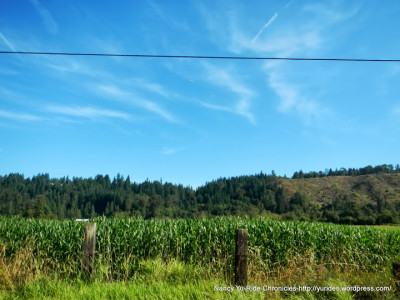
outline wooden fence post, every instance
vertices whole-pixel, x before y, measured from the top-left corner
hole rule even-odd
[[[82,263],[82,267],[84,272],[86,273],[91,274],[92,270],[92,266],[94,261],[95,250],[96,238],[96,223],[85,223],[84,226],[83,252]]]
[[[395,283],[396,291],[397,292],[400,286],[400,263],[392,263],[393,273]]]
[[[247,247],[248,238],[248,234],[247,230],[241,229],[236,229],[236,235],[235,258],[235,285],[243,286],[247,285],[247,253],[248,245]]]

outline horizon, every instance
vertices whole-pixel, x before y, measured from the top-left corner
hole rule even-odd
[[[31,179],[34,177],[43,176],[48,176],[50,180],[67,179],[73,181],[75,178],[85,180],[95,180],[97,176],[109,177],[110,181],[120,178],[125,181],[129,178],[131,184],[141,184],[147,181],[152,182],[158,182],[162,184],[171,184],[177,186],[181,185],[185,188],[189,188],[195,190],[199,188],[203,187],[210,183],[215,182],[221,179],[225,179],[229,180],[234,178],[243,177],[248,177],[261,175],[270,176],[275,176],[279,178],[292,179],[296,180],[296,178],[292,178],[297,174],[302,173],[305,175],[312,173],[321,173],[325,176],[331,177],[336,176],[353,176],[351,175],[328,175],[328,171],[338,172],[344,169],[349,171],[351,169],[360,170],[364,168],[370,167],[375,168],[379,166],[383,166],[390,167],[397,173],[400,167],[400,164],[384,164],[375,166],[369,165],[358,168],[345,168],[343,167],[339,169],[338,168],[334,169],[330,168],[323,171],[321,170],[313,170],[305,172],[301,169],[294,172],[290,177],[286,174],[282,175],[278,174],[277,175],[273,169],[269,174],[261,170],[260,172],[252,174],[244,174],[233,176],[220,177],[209,180],[198,186],[185,185],[181,183],[177,182],[171,182],[162,178],[153,180],[149,180],[147,177],[143,182],[131,181],[130,176],[118,173],[114,176],[107,174],[97,174],[94,176],[85,177],[79,176],[69,176],[53,177],[48,173],[40,173],[30,176],[25,176],[25,174],[19,173],[11,173],[3,175],[0,175],[0,178],[12,175],[14,174],[23,176],[24,179]],[[370,175],[370,173],[362,175],[356,175],[359,176]],[[308,176],[303,178],[309,178]]]
[[[80,57],[41,55],[0,54],[0,174],[18,173],[31,177],[41,174],[51,174],[52,178],[93,178],[97,175],[122,176],[136,182],[161,180],[195,189],[217,179],[274,172],[279,176],[291,177],[297,171],[309,172],[345,168],[359,168],[399,162],[400,132],[400,62],[262,61],[238,60],[120,57]],[[235,1],[213,1],[176,3],[155,1],[106,3],[84,3],[76,0],[60,3],[38,0],[12,1],[0,11],[0,51],[62,52],[161,55],[390,59],[399,59],[400,2],[394,1],[375,3],[356,1],[328,1],[321,3],[310,1],[255,1],[250,5]]]

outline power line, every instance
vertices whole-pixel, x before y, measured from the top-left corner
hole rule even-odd
[[[79,53],[57,52],[42,52],[20,51],[0,51],[0,54],[10,54],[33,55],[49,55],[72,56],[91,56],[114,57],[125,57],[148,58],[165,58],[188,59],[210,59],[233,60],[274,60],[297,61],[329,61],[352,62],[400,62],[400,59],[372,59],[350,58],[307,58],[275,57],[259,57],[237,56],[210,56],[188,55],[162,55],[140,54],[120,54],[98,53]]]

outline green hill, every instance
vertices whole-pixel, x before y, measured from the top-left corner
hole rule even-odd
[[[295,173],[291,179],[261,173],[257,175],[222,178],[212,181],[196,189],[157,181],[146,181],[142,183],[131,182],[129,177],[125,179],[119,175],[111,180],[109,176],[98,175],[94,178],[50,178],[47,173],[27,178],[20,174],[9,174],[0,178],[0,215],[21,215],[27,217],[50,218],[89,218],[101,215],[112,217],[140,216],[147,219],[154,218],[198,218],[214,216],[268,216],[273,218],[311,220],[350,224],[379,224],[398,223],[400,219],[400,168],[389,165],[373,167],[369,166],[364,168],[304,174],[300,171]]]

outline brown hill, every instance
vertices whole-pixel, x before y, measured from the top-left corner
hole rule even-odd
[[[277,183],[283,187],[291,194],[298,192],[306,196],[309,201],[320,206],[331,203],[336,197],[345,196],[349,199],[361,203],[375,203],[378,196],[381,200],[389,202],[400,201],[400,174],[369,174],[371,175],[353,176],[332,176],[312,178],[291,179],[279,178]]]

